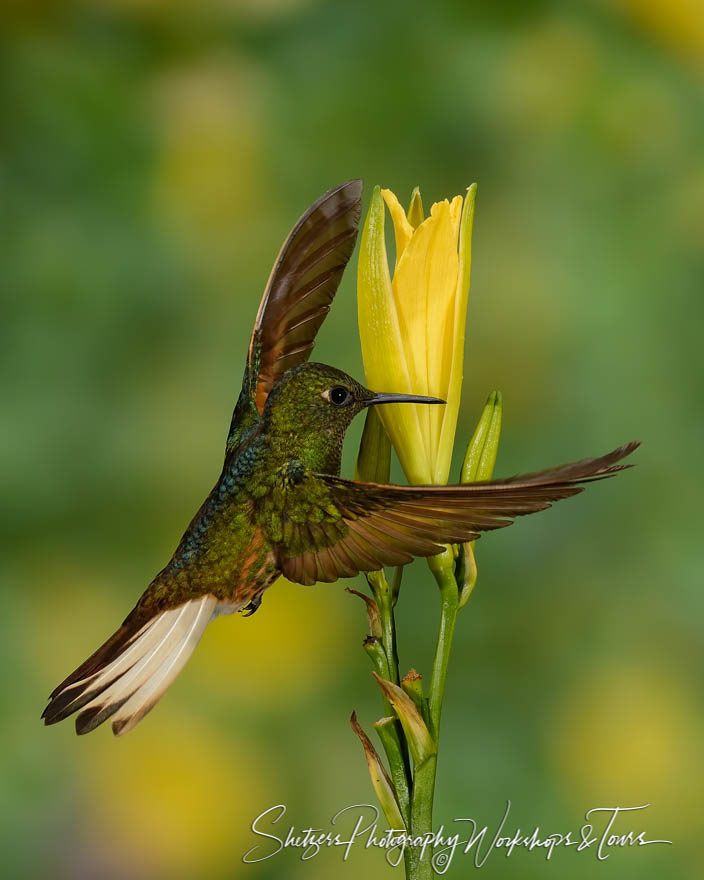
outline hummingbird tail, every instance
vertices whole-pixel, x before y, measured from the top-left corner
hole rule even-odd
[[[76,730],[79,735],[91,731],[111,717],[113,733],[119,735],[131,730],[153,707],[175,679],[191,655],[217,608],[217,599],[209,594],[160,613],[136,630],[129,617],[120,629],[83,664],[55,689],[42,716],[47,724],[53,724],[80,710],[76,720]]]

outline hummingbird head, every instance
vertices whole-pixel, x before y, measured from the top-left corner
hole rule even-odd
[[[324,473],[339,473],[342,445],[345,433],[356,414],[370,406],[391,403],[418,403],[441,404],[446,402],[438,398],[404,394],[383,393],[371,391],[343,372],[333,367],[317,363],[304,363],[286,373],[272,390],[267,400],[262,416],[262,427],[274,448],[279,447],[284,456],[298,458],[307,466]]]

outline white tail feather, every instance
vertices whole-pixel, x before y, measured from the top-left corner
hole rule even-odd
[[[163,660],[166,649],[158,651],[161,663],[158,667],[133,694],[116,713],[112,726],[115,734],[120,735],[129,731],[147,714],[169,687],[192,654],[213,614],[217,602],[211,597],[204,597],[194,614],[190,615],[190,625]]]
[[[64,701],[61,717],[80,709],[75,726],[79,733],[86,733],[114,715],[113,732],[118,735],[132,729],[155,704],[174,680],[192,654],[208,623],[215,614],[218,600],[210,595],[205,595],[157,615],[136,633],[113,660],[95,673],[69,685],[56,695],[56,699]]]
[[[114,683],[121,686],[128,681],[128,672],[133,679],[150,655],[149,651],[152,646],[157,649],[162,638],[165,625],[170,621],[177,621],[187,606],[169,610],[154,618],[139,631],[116,659],[99,672],[71,684],[66,690],[75,692],[76,696],[72,703],[66,707],[67,712],[84,697],[88,697],[88,690],[99,698],[90,703],[81,702],[87,708],[105,704],[105,696],[113,690],[109,686]]]
[[[101,673],[100,678],[104,680],[104,687],[94,700],[85,705],[86,710],[119,702],[127,698],[146,682],[163,661],[165,654],[181,642],[183,622],[190,620],[193,610],[190,602],[179,608],[164,612],[152,620],[139,642],[126,652],[132,654],[131,661],[125,664],[123,653]],[[91,683],[91,689],[95,688],[96,683]]]
[[[130,626],[132,615],[99,649],[51,694],[43,716],[46,724],[53,724],[77,712],[76,729],[79,734],[87,733],[113,716],[112,728],[116,736],[129,731],[150,711],[172,683],[193,652],[209,621],[221,614],[230,614],[240,609],[247,601],[221,601],[207,594],[160,613],[137,628]],[[85,670],[81,678],[75,677]]]

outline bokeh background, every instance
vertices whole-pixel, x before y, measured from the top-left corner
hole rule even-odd
[[[427,205],[479,181],[464,393],[459,438],[468,438],[489,389],[505,393],[505,426],[496,473],[507,474],[602,452],[633,437],[644,440],[636,469],[478,545],[479,586],[460,620],[446,697],[436,823],[469,816],[493,827],[511,798],[510,828],[576,829],[591,806],[652,804],[629,827],[676,844],[615,853],[600,865],[592,854],[491,856],[484,877],[700,878],[702,794],[701,527],[704,228],[704,8],[699,0],[528,0],[346,3],[317,0],[11,2],[3,5],[0,92],[2,455],[0,845],[3,878],[203,880],[393,876],[378,853],[356,849],[344,865],[338,851],[301,863],[297,851],[248,867],[240,859],[256,841],[248,827],[259,811],[283,802],[297,827],[324,826],[339,808],[372,799],[361,750],[347,722],[353,707],[368,728],[381,709],[361,644],[366,628],[361,604],[337,586],[276,587],[253,619],[226,618],[211,627],[183,675],[146,722],[119,741],[106,728],[79,740],[69,723],[47,730],[38,722],[47,692],[113,630],[170,555],[186,523],[216,478],[257,302],[280,242],[301,211],[327,187],[355,175],[393,188],[404,201],[419,183]],[[428,671],[437,619],[437,596],[421,561],[407,571],[398,613],[402,664]],[[361,377],[353,269],[319,338],[315,356]],[[348,437],[344,472],[351,473],[361,422]],[[458,858],[447,876],[465,877],[475,869]]]

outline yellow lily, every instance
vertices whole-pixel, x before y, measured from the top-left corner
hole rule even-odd
[[[465,195],[435,203],[424,220],[419,190],[414,191],[409,212],[405,213],[394,193],[375,187],[362,235],[358,273],[358,311],[363,360],[367,383],[370,389],[439,397],[447,401],[445,407],[410,404],[386,407],[379,414],[410,484],[448,483],[461,391],[466,315],[471,263],[471,238],[476,190],[474,183]],[[395,268],[391,279],[384,236],[385,204],[392,216],[396,245]]]

